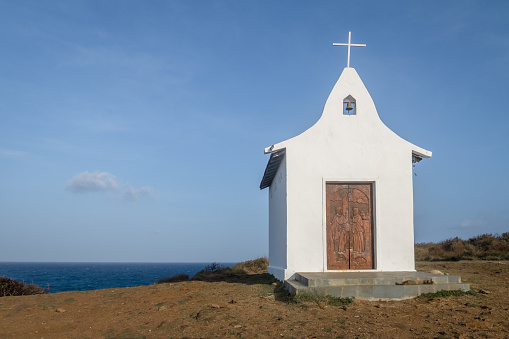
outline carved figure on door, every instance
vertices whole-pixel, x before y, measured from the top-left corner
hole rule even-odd
[[[344,253],[346,248],[347,241],[346,237],[347,233],[347,227],[348,225],[347,220],[344,215],[336,214],[332,222],[333,235],[334,239],[334,251],[340,253]]]
[[[353,240],[353,248],[354,252],[359,253],[363,253],[365,250],[365,242],[363,222],[362,216],[359,213],[359,209],[356,207],[354,207],[353,210],[352,226]]]
[[[332,229],[337,231],[334,243],[334,249],[337,254],[344,255],[348,248],[348,233],[349,229],[348,216],[348,206],[347,199],[342,199],[341,207],[337,206],[336,213],[332,221]]]

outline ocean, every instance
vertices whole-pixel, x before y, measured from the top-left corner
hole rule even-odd
[[[191,277],[211,263],[52,263],[0,262],[0,276],[27,283],[35,284],[41,287],[48,288],[50,293],[69,291],[83,291],[107,288],[140,286],[153,284],[157,280],[179,274],[187,274]],[[219,263],[223,267],[228,267],[237,263]]]

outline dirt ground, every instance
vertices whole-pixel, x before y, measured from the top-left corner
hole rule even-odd
[[[422,298],[404,301],[378,302],[355,301],[347,306],[339,307],[312,302],[300,303],[289,303],[280,300],[274,293],[275,285],[247,280],[241,283],[196,281],[125,288],[117,288],[83,292],[67,292],[52,294],[0,298],[0,338],[205,338],[209,337],[278,338],[442,338],[509,338],[509,262],[466,261],[462,262],[417,262],[417,269],[421,271],[439,270],[443,272],[461,276],[474,290],[483,292],[476,295],[430,299]]]

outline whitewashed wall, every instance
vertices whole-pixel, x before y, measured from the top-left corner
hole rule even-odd
[[[272,274],[277,277],[283,276],[287,265],[287,184],[286,158],[286,154],[282,161],[271,185],[269,188],[269,261],[270,265],[268,271]]]
[[[402,139],[383,124],[379,117],[372,99],[354,68],[345,68],[328,99],[320,119],[314,126],[298,136],[275,145],[273,151],[286,148],[285,167],[279,170],[270,189],[269,271],[281,280],[294,278],[294,272],[317,272],[326,271],[325,182],[372,182],[374,190],[374,206],[375,230],[374,235],[375,267],[376,271],[414,271],[413,196],[412,175],[412,152],[428,159],[431,153]],[[343,115],[343,99],[349,95],[353,96],[357,102],[356,115]],[[283,187],[286,188],[286,204],[284,197]],[[277,180],[281,173],[282,181]]]

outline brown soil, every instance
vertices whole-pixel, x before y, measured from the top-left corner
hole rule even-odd
[[[262,283],[255,277],[235,283],[226,281],[216,282],[194,281],[127,288],[119,288],[82,292],[68,292],[52,294],[0,298],[0,338],[150,338],[255,337],[280,338],[285,337],[308,338],[406,338],[410,337],[439,338],[450,338],[509,337],[509,262],[417,262],[417,269],[423,271],[437,270],[459,276],[480,294],[430,299],[424,298],[403,301],[381,302],[356,301],[344,307],[330,306],[323,303],[287,303],[274,294],[275,286],[270,283]]]

